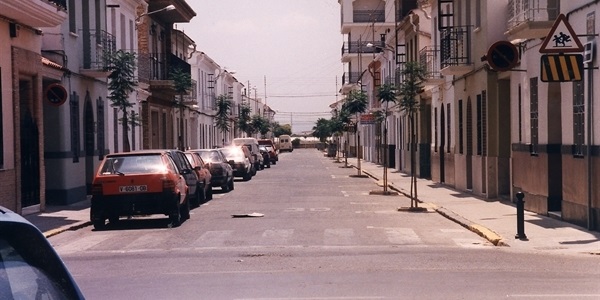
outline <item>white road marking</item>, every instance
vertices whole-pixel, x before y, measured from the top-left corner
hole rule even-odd
[[[233,231],[231,230],[225,230],[221,231],[208,231],[203,234],[197,239],[192,244],[192,246],[212,247],[224,245],[225,241],[232,235]]]
[[[350,245],[354,236],[354,230],[350,228],[338,228],[336,229],[326,229],[324,233],[324,244],[329,245]]]
[[[276,244],[278,245],[287,243],[290,237],[293,235],[294,231],[293,229],[280,229],[276,230],[265,230],[262,235],[262,238],[269,244]]]
[[[412,244],[423,243],[419,237],[416,233],[412,228],[384,228],[385,232],[389,242],[393,244]]]

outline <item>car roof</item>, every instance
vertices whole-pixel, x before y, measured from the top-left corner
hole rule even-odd
[[[172,149],[148,149],[146,150],[137,150],[129,152],[120,152],[108,154],[107,153],[106,157],[117,156],[141,155],[160,154],[164,154],[172,152],[181,152],[180,150]]]
[[[1,206],[0,207],[0,222],[12,222],[28,224],[32,224],[20,215],[5,207]]]

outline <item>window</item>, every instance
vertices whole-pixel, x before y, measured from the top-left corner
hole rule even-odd
[[[463,155],[464,149],[463,145],[464,141],[464,137],[463,130],[464,125],[463,114],[463,101],[462,99],[458,101],[458,122],[459,148],[459,153]]]
[[[467,100],[467,110],[466,114],[467,118],[466,124],[467,128],[466,127],[467,139],[467,145],[466,152],[467,150],[467,155],[470,156],[473,154],[473,125],[472,104],[470,96]]]
[[[487,152],[487,100],[486,91],[482,91],[482,93],[477,96],[477,101],[476,106],[477,112],[477,118],[476,122],[477,130],[477,155],[485,156]]]
[[[97,134],[97,143],[99,160],[102,160],[104,157],[105,138],[104,117],[104,104],[101,97],[97,99],[97,111],[96,109],[97,115],[97,122],[96,126]]]
[[[115,152],[119,152],[118,141],[118,137],[119,137],[118,133],[119,123],[118,118],[119,120],[118,114],[119,112],[117,107],[113,108],[113,138],[114,150]]]
[[[71,96],[70,103],[70,118],[71,140],[71,149],[73,157],[73,163],[79,162],[80,148],[80,126],[79,122],[80,118],[79,113],[79,95],[74,91]]]
[[[530,122],[531,126],[530,131],[531,136],[530,151],[531,155],[537,155],[538,151],[537,149],[538,145],[538,84],[538,79],[539,78],[535,77],[530,79]]]
[[[573,84],[573,155],[578,157],[582,157],[584,155],[583,151],[585,143],[585,139],[584,135],[585,131],[585,113],[584,90],[584,81],[574,81]]]
[[[482,97],[480,93],[478,96],[477,94],[476,107],[476,114],[477,112],[476,118],[477,140],[477,149],[476,154],[478,155],[482,155],[482,122],[481,118],[482,112]]]
[[[450,153],[451,148],[450,143],[451,145],[451,129],[450,131],[451,125],[451,107],[449,102],[447,105],[447,112],[446,110],[447,116],[446,122],[447,142],[447,153]]]
[[[481,26],[481,14],[482,16],[481,7],[481,0],[475,0],[476,4],[475,2],[475,26],[476,28],[480,28]]]
[[[75,33],[77,32],[76,23],[76,17],[77,17],[75,4],[76,2],[76,0],[69,0],[68,4],[69,24],[69,30],[71,33]]]
[[[434,152],[437,152],[438,150],[438,112],[437,108],[438,107],[434,108]]]

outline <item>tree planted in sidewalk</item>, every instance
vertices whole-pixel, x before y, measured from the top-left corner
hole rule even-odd
[[[224,137],[230,130],[231,128],[230,120],[230,116],[232,107],[232,102],[227,95],[219,95],[216,99],[216,103],[217,111],[214,117],[215,119],[215,126],[221,131]],[[223,144],[226,142],[223,138]]]
[[[252,125],[251,122],[251,115],[250,117],[251,110],[250,106],[246,103],[240,105],[240,109],[239,116],[237,122],[237,126],[240,131],[244,132],[247,136],[251,136],[253,131]]]
[[[386,83],[378,88],[377,96],[379,100],[383,105],[384,109],[382,113],[380,110],[379,123],[383,125],[383,137],[384,141],[383,158],[384,171],[383,182],[383,187],[384,193],[388,193],[387,167],[388,162],[387,155],[388,157],[387,134],[387,116],[389,108],[390,103],[396,103],[397,99],[397,90],[394,84]]]
[[[410,189],[411,201],[411,208],[418,207],[417,185],[416,168],[415,164],[416,162],[416,148],[417,134],[415,126],[415,119],[418,112],[419,106],[417,98],[419,94],[423,91],[422,83],[425,78],[425,69],[417,62],[411,61],[405,64],[405,68],[402,72],[404,79],[399,88],[400,100],[399,104],[401,111],[405,113],[408,117],[410,126],[410,144],[411,180],[411,185]]]
[[[182,70],[181,68],[175,68],[169,73],[170,78],[173,82],[174,88],[179,98],[175,103],[175,105],[179,111],[179,120],[178,129],[179,133],[178,138],[178,148],[183,151],[185,148],[183,137],[184,129],[184,110],[186,106],[184,102],[186,93],[187,95],[192,87],[192,81],[191,74]]]
[[[108,77],[109,81],[108,88],[111,91],[107,98],[112,102],[111,106],[116,108],[122,112],[122,116],[120,120],[122,127],[122,135],[123,151],[126,152],[132,151],[129,140],[129,122],[136,122],[136,115],[129,115],[128,109],[133,107],[133,103],[129,102],[129,97],[137,85],[135,80],[136,61],[136,57],[135,53],[118,50],[108,57],[109,63],[107,68],[110,73]]]
[[[361,163],[360,140],[360,132],[358,129],[358,121],[361,113],[365,112],[367,108],[367,96],[365,92],[361,90],[351,90],[347,96],[345,101],[342,106],[342,109],[347,111],[350,114],[355,116],[355,123],[353,124],[355,133],[357,149],[357,156],[358,172],[357,176],[360,177],[362,176]]]

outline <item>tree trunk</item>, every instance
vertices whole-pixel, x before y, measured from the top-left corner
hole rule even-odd
[[[128,122],[129,124],[128,118],[128,114],[126,110],[127,109],[123,110],[122,124],[123,144],[123,152],[130,152],[131,150],[128,134]]]

